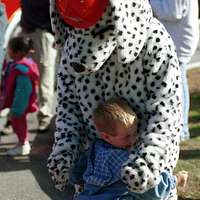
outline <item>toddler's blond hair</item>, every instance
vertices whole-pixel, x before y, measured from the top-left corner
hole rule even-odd
[[[134,122],[138,120],[136,114],[128,104],[127,102],[121,99],[117,98],[114,98],[107,101],[108,102],[103,102],[101,103],[94,109],[93,114],[93,119],[97,129],[101,132],[106,132],[109,134],[114,135],[116,129],[115,128],[116,123],[120,123],[126,127],[126,128],[130,128],[133,124]]]

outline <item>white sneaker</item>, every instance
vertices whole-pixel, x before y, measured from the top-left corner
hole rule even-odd
[[[27,143],[23,145],[18,145],[15,147],[7,151],[7,155],[11,156],[24,155],[29,155],[30,153],[31,147],[29,143]]]

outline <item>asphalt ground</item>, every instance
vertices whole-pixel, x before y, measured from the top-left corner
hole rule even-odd
[[[17,140],[15,134],[12,133],[7,135],[1,136],[0,151],[0,200],[51,200],[49,199],[58,200],[72,200],[72,188],[68,187],[68,189],[63,192],[58,191],[54,186],[48,173],[46,165],[48,156],[50,152],[53,141],[54,122],[53,121],[49,131],[42,133],[37,133],[37,122],[36,115],[31,114],[29,117],[30,141],[32,146],[32,148],[30,156],[21,156],[11,157],[6,155],[6,151],[10,148],[14,146]],[[0,124],[2,127],[5,122],[4,118],[0,118]]]

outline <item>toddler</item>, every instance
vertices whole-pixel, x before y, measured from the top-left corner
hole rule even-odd
[[[33,44],[32,40],[26,37],[14,37],[9,41],[8,48],[8,53],[12,61],[7,63],[3,66],[2,75],[1,91],[0,100],[0,109],[10,108],[10,119],[12,127],[17,136],[18,142],[16,146],[8,151],[7,154],[11,156],[22,155],[28,155],[31,149],[28,137],[27,114],[33,112],[37,111],[37,96],[36,96],[38,84],[39,77],[39,73],[38,68],[35,62],[31,59],[26,57],[29,52],[33,49]]]

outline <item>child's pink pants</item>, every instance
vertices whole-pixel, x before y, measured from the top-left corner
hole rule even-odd
[[[22,145],[28,142],[29,141],[28,134],[27,119],[27,113],[19,117],[15,117],[13,115],[11,118],[11,123],[13,130],[16,134],[18,138],[20,144],[22,144]]]

